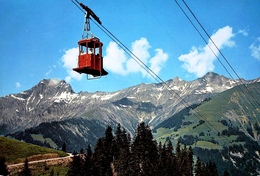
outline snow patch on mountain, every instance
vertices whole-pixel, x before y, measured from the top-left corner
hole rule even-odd
[[[112,123],[123,122],[130,130],[131,126],[141,120],[152,123],[151,125],[154,126],[181,110],[185,107],[181,101],[180,97],[191,104],[199,103],[206,98],[226,90],[240,83],[236,81],[217,74],[210,73],[201,78],[191,81],[184,81],[178,78],[175,78],[167,81],[167,86],[163,83],[149,84],[141,84],[111,93],[98,91],[94,93],[89,93],[85,92],[75,93],[69,84],[62,80],[52,79],[49,80],[45,79],[31,89],[18,94],[14,94],[0,98],[0,124],[6,124],[11,128],[10,132],[30,127],[36,126],[43,122],[48,122],[57,121],[82,117],[83,118],[90,118],[99,117],[98,120]],[[203,97],[199,98],[201,94]],[[243,82],[248,83],[248,81]]]
[[[236,152],[230,152],[230,155],[241,158],[243,158],[244,155],[243,154],[239,152],[235,153]]]
[[[47,85],[51,86],[55,86],[58,85],[61,81],[62,80],[54,79],[50,79],[49,84]]]
[[[135,99],[137,97],[129,96],[125,98],[131,99]]]
[[[18,100],[23,101],[25,101],[25,99],[20,97],[18,97],[13,94],[11,94],[11,97]]]

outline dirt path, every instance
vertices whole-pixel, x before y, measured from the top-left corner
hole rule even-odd
[[[72,154],[68,154],[70,155],[65,157],[61,157],[46,159],[38,160],[34,161],[30,161],[28,162],[29,166],[29,167],[33,167],[33,166],[41,163],[45,163],[48,166],[56,165],[63,164],[61,165],[66,165],[71,162],[73,156]],[[10,171],[10,175],[12,175],[21,171],[22,171],[22,170],[24,166],[24,162],[22,163],[12,164],[8,165],[8,170]]]

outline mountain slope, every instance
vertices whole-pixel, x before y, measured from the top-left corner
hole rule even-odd
[[[163,141],[170,140],[174,142],[179,141],[182,143],[188,145],[192,145],[195,155],[199,157],[205,162],[213,159],[220,166],[219,170],[224,170],[228,165],[233,174],[236,173],[239,175],[248,174],[250,173],[255,175],[256,171],[260,171],[260,123],[260,110],[259,106],[255,100],[260,100],[260,95],[258,90],[260,90],[260,83],[251,83],[245,88],[244,86],[236,87],[218,94],[205,101],[198,105],[184,109],[181,115],[177,113],[159,125],[154,128],[154,134],[158,141],[165,142]],[[250,93],[246,90],[250,90]],[[251,97],[252,94],[255,97]]]
[[[50,154],[52,154],[52,156],[57,157],[63,157],[68,155],[64,152],[55,150],[48,148],[42,147],[35,145],[30,144],[22,142],[12,139],[0,136],[0,140],[1,156],[3,156],[5,157],[7,162],[10,163],[17,163],[24,162],[24,161],[26,157],[31,157],[32,159],[32,156],[36,155],[39,157],[36,159],[40,159],[42,157],[39,155]],[[51,155],[49,155],[50,158]]]
[[[99,120],[108,124],[117,122],[121,123],[132,132],[138,122],[143,121],[149,122],[151,126],[155,126],[172,115],[185,107],[183,103],[180,103],[180,97],[191,104],[199,103],[206,98],[223,91],[231,88],[240,82],[232,80],[211,72],[203,77],[193,81],[188,82],[175,78],[166,82],[167,86],[164,84],[142,84],[118,91],[109,93],[105,92],[99,92],[91,93],[85,92],[75,93],[72,89],[70,85],[63,81],[53,79],[49,80],[43,80],[37,85],[31,89],[18,94],[12,94],[0,98],[0,130],[2,135],[26,129],[26,128],[35,127],[44,122],[61,121],[80,117],[88,119],[96,119],[97,115]],[[132,102],[134,106],[128,104],[124,104],[126,99]],[[250,81],[245,81],[245,83],[250,83]]]
[[[78,151],[90,144],[94,146],[97,138],[101,136],[108,125],[115,127],[118,122],[133,136],[137,124],[142,121],[149,123],[153,130],[157,140],[163,142],[167,140],[172,140],[174,144],[179,139],[183,144],[192,145],[195,154],[200,157],[205,161],[211,159],[217,162],[222,171],[227,166],[235,172],[243,171],[236,168],[242,168],[244,158],[248,160],[246,167],[254,166],[258,169],[259,151],[259,104],[254,103],[253,99],[260,99],[259,94],[259,85],[260,79],[249,81],[244,80],[245,86],[237,87],[241,82],[232,80],[212,72],[207,74],[203,77],[193,81],[186,81],[176,78],[166,81],[167,86],[161,83],[157,84],[142,84],[118,91],[109,93],[105,92],[99,92],[91,93],[85,92],[75,93],[70,86],[64,81],[52,80],[44,80],[31,89],[18,94],[13,94],[0,98],[0,134],[13,136],[18,139],[55,148],[60,148],[65,141],[69,151],[77,150]],[[255,98],[248,94],[245,85],[248,88]],[[246,97],[241,92],[241,88],[247,93]],[[250,97],[250,101],[245,98]],[[249,102],[252,101],[253,105]]]

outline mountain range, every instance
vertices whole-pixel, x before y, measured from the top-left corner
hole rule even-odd
[[[220,166],[220,171],[228,167],[234,173],[244,173],[257,174],[260,170],[260,126],[259,122],[260,112],[259,102],[260,78],[252,80],[233,80],[209,71],[205,76],[192,81],[184,81],[177,77],[162,83],[152,84],[141,84],[114,92],[83,92],[75,93],[70,85],[64,81],[55,79],[45,79],[29,90],[16,94],[11,94],[0,98],[0,134],[28,142],[58,148],[65,142],[69,151],[77,150],[90,144],[94,146],[97,139],[103,135],[107,126],[115,127],[119,122],[127,131],[133,137],[137,124],[144,121],[152,128],[154,136],[158,142],[164,142],[170,140],[175,144],[178,139],[183,144],[192,146],[195,155],[205,161],[213,160]],[[248,169],[252,168],[248,173]]]

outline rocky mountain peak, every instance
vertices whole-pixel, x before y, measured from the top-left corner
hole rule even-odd
[[[208,82],[212,82],[225,79],[229,79],[223,76],[220,76],[219,74],[212,72],[208,72],[207,74],[200,78],[198,79],[203,79],[207,81]]]
[[[30,90],[28,91],[36,91],[36,93],[41,94],[51,94],[55,93],[55,94],[64,92],[69,93],[74,93],[74,92],[70,84],[67,84],[64,80],[52,79],[44,79],[41,81],[35,86]]]
[[[112,117],[131,117],[135,120],[140,121],[145,118],[155,125],[167,118],[172,114],[181,110],[185,106],[180,102],[179,95],[190,104],[200,103],[206,98],[236,86],[239,82],[211,72],[202,77],[193,81],[184,81],[177,77],[167,81],[167,87],[163,83],[151,84],[142,84],[134,86],[114,92],[80,93],[74,93],[71,86],[63,80],[53,79],[44,79],[32,88],[18,94],[14,94],[0,98],[0,125],[5,124],[10,127],[10,131],[17,130],[18,127],[22,129],[40,124],[42,122],[58,121],[71,118],[82,117],[92,114],[103,119],[109,119]],[[151,111],[146,109],[152,109],[152,113]],[[129,123],[127,119],[125,123]],[[18,121],[14,119],[21,119]]]
[[[199,78],[193,82],[199,82],[201,85],[208,86],[206,87],[211,86],[216,87],[216,86],[220,88],[223,87],[225,87],[225,89],[229,89],[236,85],[237,85],[237,81],[232,79],[230,79],[222,75],[220,75],[216,73],[212,72],[208,72],[206,75],[200,78]],[[221,91],[224,91],[224,89],[222,90],[221,88]]]

